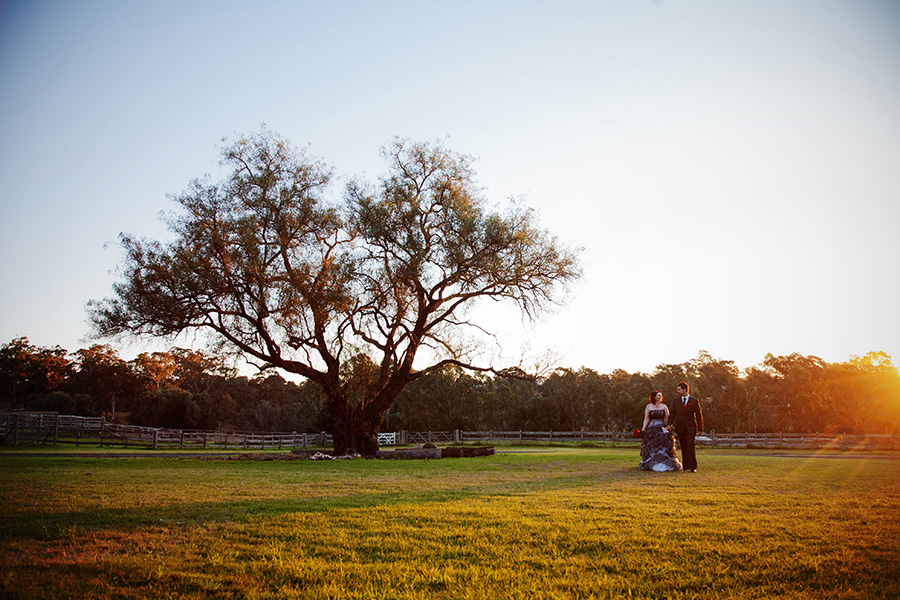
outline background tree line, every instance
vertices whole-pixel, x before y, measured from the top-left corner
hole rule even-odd
[[[717,359],[704,352],[684,363],[659,365],[652,374],[617,371],[604,375],[588,368],[561,368],[536,381],[511,379],[449,367],[415,381],[406,388],[387,414],[382,430],[485,430],[620,431],[639,426],[649,392],[658,389],[669,399],[678,381],[687,381],[702,402],[708,429],[723,432],[900,432],[900,374],[886,353],[874,352],[839,363],[828,363],[819,358],[795,353],[787,356],[767,355],[761,364],[742,371],[732,361]],[[142,354],[127,362],[110,345],[96,345],[70,353],[59,347],[37,347],[23,337],[11,340],[0,348],[0,405],[5,409],[44,410],[87,416],[98,416],[138,425],[193,429],[227,429],[257,431],[328,431],[331,425],[324,395],[318,384],[307,381],[294,383],[269,370],[251,378],[238,374],[223,358],[184,348]],[[363,381],[371,366],[364,359],[347,366],[346,377]]]
[[[84,416],[105,416],[110,420],[138,425],[187,429],[227,429],[251,431],[321,431],[327,428],[321,395],[309,385],[297,385],[270,371],[254,378],[239,375],[220,357],[178,347],[166,352],[143,353],[127,362],[110,345],[95,345],[70,354],[58,346],[51,348],[36,347],[23,337],[11,341],[0,348],[0,405],[4,409],[44,410]]]

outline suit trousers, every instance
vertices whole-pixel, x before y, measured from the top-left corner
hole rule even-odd
[[[681,430],[676,432],[679,444],[682,454],[682,462],[684,470],[697,470],[697,463],[695,449],[695,441],[696,433],[691,431]]]

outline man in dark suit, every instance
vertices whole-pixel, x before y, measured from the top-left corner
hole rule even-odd
[[[685,472],[696,472],[697,468],[695,449],[695,436],[703,432],[703,418],[701,408],[698,400],[690,396],[689,386],[685,381],[676,386],[676,396],[673,400],[670,412],[669,423],[670,430],[673,428],[682,452],[682,461]]]

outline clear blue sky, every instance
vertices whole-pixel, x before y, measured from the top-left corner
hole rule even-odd
[[[521,194],[558,238],[584,249],[585,278],[571,292],[567,304],[532,328],[507,313],[489,315],[510,358],[528,343],[533,353],[552,348],[565,366],[650,372],[657,364],[684,362],[703,350],[744,367],[760,363],[767,352],[815,354],[832,363],[873,350],[886,351],[900,364],[900,3],[889,0],[793,0],[391,1],[8,1],[0,2],[0,344],[22,334],[40,346],[87,347],[86,301],[110,295],[121,253],[118,232],[158,238],[167,235],[157,215],[172,208],[166,195],[181,192],[193,178],[217,171],[220,140],[266,126],[321,157],[343,175],[380,174],[379,147],[396,135],[422,140],[445,139],[449,147],[474,156],[489,198],[499,203]],[[119,347],[126,358],[146,347]]]

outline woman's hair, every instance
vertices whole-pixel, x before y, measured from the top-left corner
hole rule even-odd
[[[656,395],[662,393],[658,390],[654,390],[656,391],[651,392],[649,398],[651,403],[656,404],[657,404],[656,399]],[[660,398],[660,402],[662,401]]]

